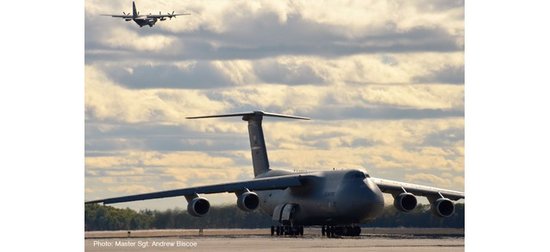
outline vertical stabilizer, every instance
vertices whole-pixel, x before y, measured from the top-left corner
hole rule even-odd
[[[133,0],[132,4],[133,12],[133,16],[134,18],[138,16],[138,14],[135,3]]]
[[[296,116],[286,115],[271,113],[260,111],[253,111],[255,112],[227,114],[206,116],[188,117],[186,119],[212,118],[217,117],[223,117],[242,116],[242,120],[247,121],[248,123],[248,128],[251,151],[254,173],[255,177],[266,172],[270,170],[269,164],[263,131],[262,126],[262,121],[264,116],[279,117],[284,118],[308,120],[310,118]]]
[[[248,122],[248,128],[252,159],[255,177],[265,172],[269,171],[269,164],[263,131],[262,124],[263,115],[260,113],[256,113],[248,115],[244,115],[242,119]]]

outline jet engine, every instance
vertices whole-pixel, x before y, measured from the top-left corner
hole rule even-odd
[[[246,211],[252,211],[256,209],[259,205],[260,200],[257,194],[253,192],[248,191],[238,195],[237,200],[237,205],[241,210]]]
[[[404,192],[394,197],[394,206],[399,210],[404,212],[408,212],[414,209],[417,205],[417,200],[415,196],[411,193]]]
[[[210,206],[209,202],[206,198],[202,197],[196,197],[189,201],[188,205],[187,210],[189,214],[196,217],[200,217],[206,214],[209,210]]]
[[[448,217],[452,215],[454,213],[455,209],[454,203],[450,200],[446,198],[440,198],[432,202],[431,207],[432,213],[437,216],[442,217]]]

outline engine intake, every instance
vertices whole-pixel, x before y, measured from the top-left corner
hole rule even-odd
[[[431,204],[431,209],[434,215],[441,217],[448,217],[450,216],[454,213],[455,209],[454,203],[450,200],[446,198],[440,198],[436,200]]]
[[[209,202],[206,198],[200,197],[196,197],[189,201],[188,205],[187,210],[189,214],[196,217],[200,217],[208,213],[210,206]]]
[[[237,200],[237,205],[241,210],[246,211],[252,211],[258,208],[260,200],[257,194],[253,192],[248,191],[238,195]]]
[[[407,192],[397,195],[399,196],[394,197],[394,206],[399,210],[404,212],[408,212],[414,209],[417,205],[417,200],[415,196],[411,193],[405,193]]]

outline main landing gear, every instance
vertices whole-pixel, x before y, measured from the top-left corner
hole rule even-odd
[[[271,226],[271,236],[275,236],[273,235],[280,236],[303,236],[304,232],[304,230],[303,226],[295,226],[283,225],[280,225],[276,226]]]
[[[322,236],[327,236],[328,238],[332,238],[340,236],[359,236],[361,232],[361,228],[358,226],[327,226],[323,225],[321,230]]]

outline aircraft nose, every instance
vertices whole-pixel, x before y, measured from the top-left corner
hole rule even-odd
[[[369,213],[366,217],[368,219],[374,218],[382,213],[384,206],[384,198],[382,193],[376,184],[367,178],[363,181],[365,186],[364,185],[363,192],[364,196],[363,199],[367,202]]]
[[[383,195],[377,186],[367,178],[364,180],[349,181],[341,191],[340,194],[341,203],[339,205],[341,206],[342,214],[350,215],[354,215],[360,220],[373,218],[379,215],[383,209],[384,205]]]

